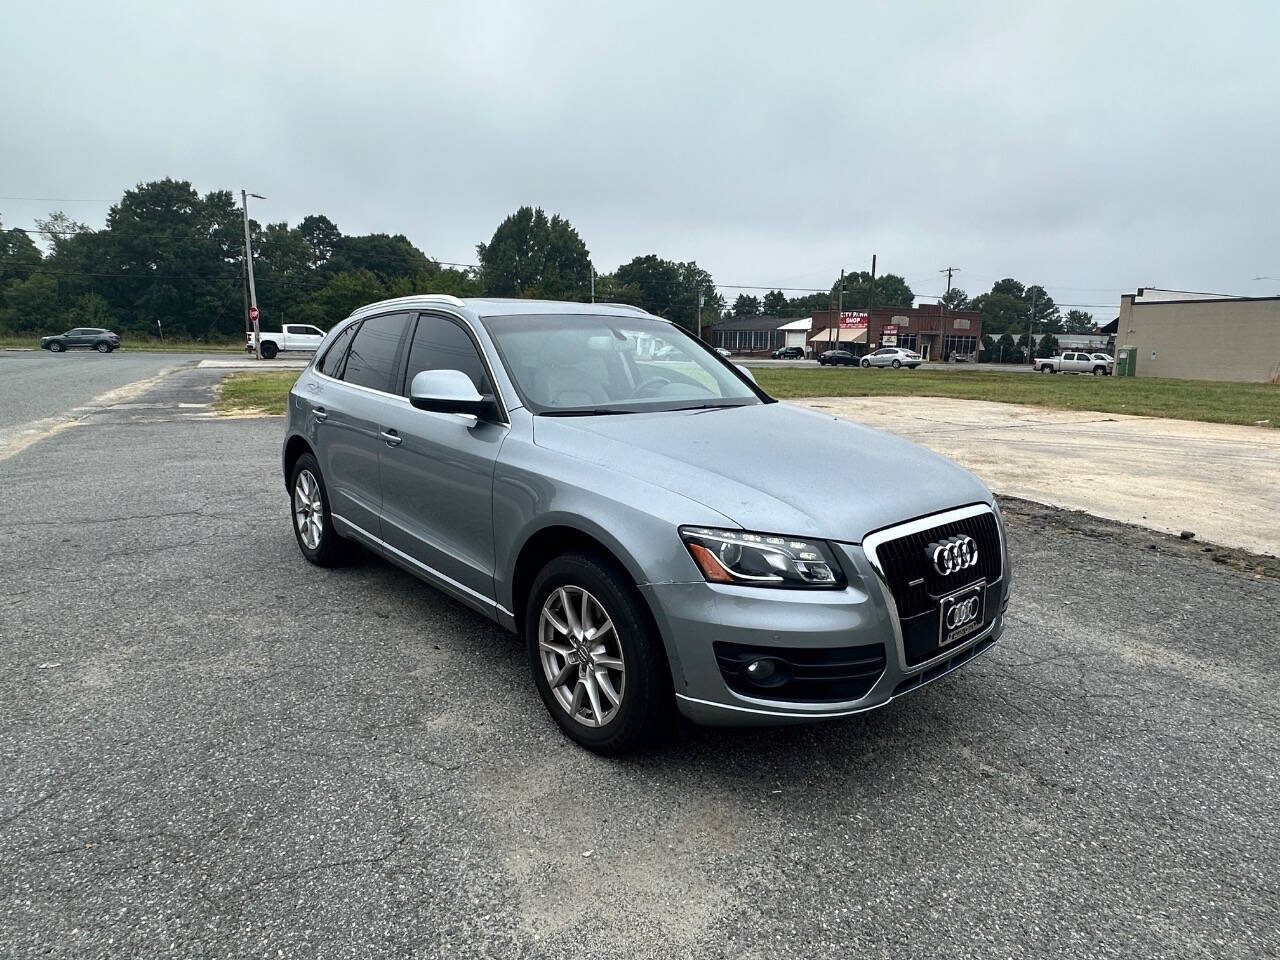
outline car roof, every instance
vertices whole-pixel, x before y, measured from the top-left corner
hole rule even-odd
[[[381,301],[364,306],[353,312],[352,316],[391,308],[424,309],[443,306],[462,308],[480,317],[515,315],[567,314],[644,317],[669,322],[638,307],[625,304],[597,302],[593,303],[515,298],[460,298],[444,294],[424,294]]]

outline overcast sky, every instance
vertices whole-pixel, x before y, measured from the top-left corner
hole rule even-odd
[[[326,213],[346,232],[402,232],[435,259],[469,262],[500,220],[522,203],[564,214],[580,230],[600,273],[644,252],[698,261],[722,284],[825,288],[842,267],[865,269],[876,252],[880,270],[904,274],[918,295],[942,292],[941,266],[959,266],[956,282],[974,295],[1004,275],[1044,284],[1060,303],[1115,304],[1119,293],[1143,285],[1258,295],[1280,292],[1280,259],[1280,3],[806,3],[593,2],[207,3],[61,3],[11,5],[0,34],[0,196],[112,200],[138,181],[173,176],[209,189],[246,187],[269,197],[252,209],[258,219],[295,222],[310,212]],[[56,207],[99,227],[108,204],[0,201],[4,226],[24,226]]]

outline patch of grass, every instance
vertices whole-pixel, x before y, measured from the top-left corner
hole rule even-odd
[[[290,389],[302,371],[298,370],[278,370],[265,372],[244,372],[232,374],[223,381],[215,407],[216,412],[225,415],[246,415],[250,414],[281,415],[285,412]]]
[[[123,335],[120,351],[195,353],[243,353],[243,343],[235,341],[219,342],[211,342],[175,339],[167,339],[163,342],[158,339],[136,339]],[[27,348],[39,350],[40,335],[35,334],[29,335],[0,334],[0,348]]]
[[[993,401],[1066,409],[1250,425],[1268,419],[1272,426],[1280,426],[1280,385],[1149,378],[1126,378],[981,371],[941,371],[846,368],[754,368],[753,373],[762,388],[777,398],[907,395]]]
[[[1269,384],[1212,382],[1146,378],[1117,378],[989,372],[834,369],[756,368],[753,372],[762,388],[777,398],[911,395],[994,401],[1066,409],[1250,425],[1269,418],[1273,426],[1280,425],[1280,386]],[[225,380],[215,409],[224,414],[264,413],[284,414],[288,393],[300,370],[235,373]]]

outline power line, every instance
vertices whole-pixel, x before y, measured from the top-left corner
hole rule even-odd
[[[117,201],[111,200],[87,199],[40,197],[0,196],[0,200],[16,201],[37,202],[76,203],[114,203]]]

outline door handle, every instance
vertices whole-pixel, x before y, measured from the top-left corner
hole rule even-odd
[[[393,429],[381,431],[380,436],[388,445],[393,447],[402,444],[403,438]]]
[[[322,407],[317,407],[314,411],[314,415],[317,422],[324,422],[328,417],[326,410]]]

